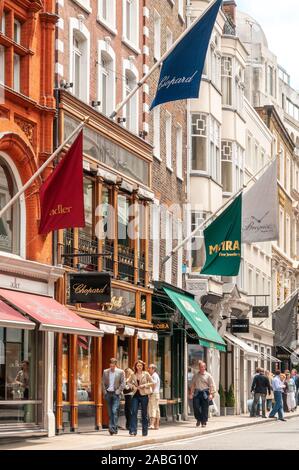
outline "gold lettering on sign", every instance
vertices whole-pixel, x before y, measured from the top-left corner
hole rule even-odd
[[[54,216],[56,215],[70,213],[72,209],[72,207],[65,207],[60,204],[57,207],[52,209],[49,214],[50,216]]]
[[[88,296],[86,295],[93,294],[104,294],[107,288],[108,284],[107,284],[102,288],[95,288],[89,287],[85,284],[81,283],[82,284],[75,284],[73,285],[73,289],[76,294],[82,294]]]

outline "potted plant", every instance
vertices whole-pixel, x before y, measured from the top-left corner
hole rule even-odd
[[[229,415],[234,415],[235,413],[235,401],[234,390],[233,385],[231,385],[228,392],[226,392],[226,414]]]
[[[226,416],[225,398],[225,393],[222,384],[220,384],[219,387],[219,392],[218,390],[220,401],[220,416]]]

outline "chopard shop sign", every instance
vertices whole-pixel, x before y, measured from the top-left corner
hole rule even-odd
[[[75,273],[69,275],[70,281],[70,303],[103,303],[111,301],[111,278],[110,274],[106,273]]]

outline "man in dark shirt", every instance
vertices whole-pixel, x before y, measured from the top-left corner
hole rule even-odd
[[[251,410],[250,417],[256,417],[257,406],[261,398],[262,401],[262,418],[266,418],[266,401],[267,391],[270,395],[271,391],[271,388],[269,380],[264,374],[264,370],[261,369],[259,373],[254,376],[251,388],[251,392],[255,393],[254,394],[254,398],[253,403]]]

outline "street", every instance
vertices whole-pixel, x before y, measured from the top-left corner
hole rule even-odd
[[[287,450],[285,449],[299,450],[299,418],[295,418],[284,422],[270,420],[263,425],[253,426],[241,429],[230,430],[203,436],[169,442],[164,445],[147,446],[137,447],[134,449],[159,450]]]

